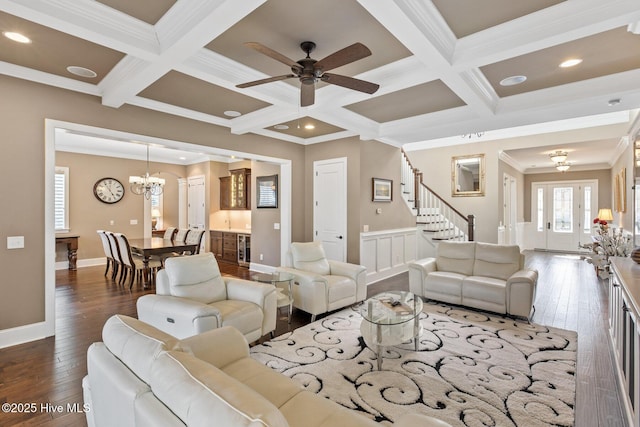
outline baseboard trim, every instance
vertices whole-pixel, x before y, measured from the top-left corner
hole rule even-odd
[[[83,259],[77,261],[77,267],[86,267],[97,266],[106,264],[106,258],[95,258],[91,259]],[[55,270],[61,270],[68,269],[69,265],[69,261],[61,261],[55,263]]]
[[[54,335],[54,328],[50,331],[48,331],[47,326],[45,322],[39,322],[37,323],[21,326],[0,331],[0,348],[4,348],[21,344],[45,338]]]

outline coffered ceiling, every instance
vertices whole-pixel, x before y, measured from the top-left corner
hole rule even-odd
[[[129,104],[228,127],[235,134],[256,133],[305,145],[348,136],[357,136],[398,146],[468,134],[640,108],[640,35],[628,30],[640,27],[640,3],[636,0],[540,0],[534,1],[478,0],[242,0],[1,0],[0,5],[0,32],[19,32],[32,40],[24,45],[0,36],[0,73],[101,97],[102,104],[114,108]],[[300,83],[295,79],[239,89],[236,84],[291,72],[287,66],[243,45],[247,42],[259,42],[297,61],[305,56],[299,45],[308,39],[318,46],[311,56],[317,60],[358,41],[372,50],[372,55],[334,70],[338,73],[380,84],[379,90],[372,95],[318,82],[314,106],[300,107]],[[69,65],[93,69],[97,77],[77,76],[66,71]],[[504,78],[525,75],[525,82],[510,87],[499,84]],[[572,68],[561,68],[558,64],[574,57],[583,61]],[[227,115],[230,110],[241,114],[235,117]],[[314,121],[313,130],[303,126]]]

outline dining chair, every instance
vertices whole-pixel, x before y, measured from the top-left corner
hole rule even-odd
[[[166,229],[166,230],[163,237],[165,239],[174,239],[174,235],[176,234],[177,228],[175,227],[170,227]]]
[[[106,259],[106,266],[104,274],[106,276],[110,267],[115,271],[116,267],[116,263],[113,255],[113,251],[111,247],[111,244],[107,235],[104,230],[97,230],[97,234],[98,234],[101,240]]]
[[[123,278],[120,279],[124,284],[129,274],[129,289],[131,289],[136,278],[139,282],[142,278],[142,274],[146,273],[142,258],[133,256],[129,242],[125,235],[121,233],[113,233],[118,243],[123,265]],[[151,259],[148,264],[148,266],[151,271],[151,279],[153,280],[156,271],[161,267],[161,263],[159,261]]]
[[[196,249],[190,254],[199,254],[202,242],[203,237],[205,233],[205,230],[190,230],[185,240],[185,243],[190,244],[197,244]]]
[[[105,235],[106,235],[109,241],[112,252],[115,267],[113,270],[111,279],[121,284],[122,280],[123,266],[121,254],[118,242],[113,232],[105,231]],[[121,276],[118,280],[118,273]]]
[[[190,231],[190,229],[178,229],[174,237],[174,240],[179,242],[183,242],[186,241],[186,237],[187,237]]]

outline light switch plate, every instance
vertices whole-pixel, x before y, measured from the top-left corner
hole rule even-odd
[[[130,225],[137,225],[138,223],[137,219],[131,219],[130,221]]]
[[[274,223],[274,230],[279,230],[280,228],[280,223]]]
[[[7,239],[7,249],[17,249],[24,248],[24,236],[8,236]]]

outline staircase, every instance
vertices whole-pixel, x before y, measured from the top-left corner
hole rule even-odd
[[[402,158],[401,185],[403,198],[416,217],[416,223],[422,237],[419,241],[423,241],[432,247],[436,246],[439,241],[446,240],[469,241],[474,240],[474,230],[475,224],[473,215],[465,216],[443,199],[423,182],[423,174],[412,166],[404,151],[402,151]]]

